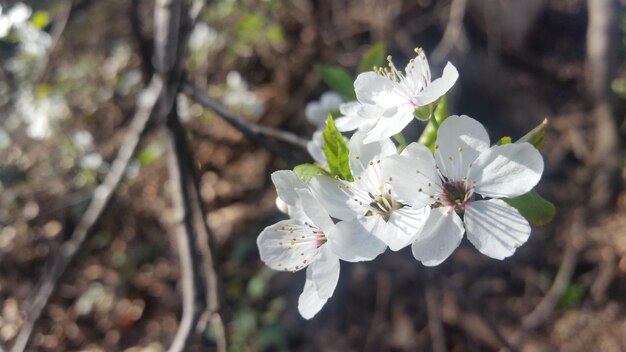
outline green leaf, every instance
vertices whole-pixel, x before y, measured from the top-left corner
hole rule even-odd
[[[567,287],[563,294],[560,298],[558,303],[558,307],[563,310],[574,309],[580,306],[581,303],[584,296],[584,291],[582,287],[576,284],[572,284]]]
[[[47,26],[49,22],[49,16],[47,12],[43,11],[37,11],[32,15],[31,20],[31,22],[35,28],[39,29],[40,30]]]
[[[626,78],[615,78],[611,83],[611,87],[612,91],[622,99],[626,99]]]
[[[555,205],[541,197],[534,189],[529,192],[515,198],[503,198],[504,201],[515,208],[533,225],[544,225],[550,223],[554,217],[556,212]]]
[[[537,148],[537,149],[541,149],[545,142],[546,137],[545,136],[545,132],[548,126],[548,121],[546,117],[543,122],[525,135],[515,142],[520,143],[527,142],[531,144]]]
[[[432,121],[429,121],[421,135],[419,139],[418,138],[418,143],[422,144],[433,150],[437,135],[437,128],[433,125]],[[434,111],[434,117],[439,125],[447,118],[447,100],[445,96],[442,96],[436,104],[436,107]]]
[[[354,100],[356,97],[353,86],[354,81],[351,75],[344,68],[325,65],[315,65],[315,69],[320,75],[323,81],[334,91],[347,100]]]
[[[329,172],[317,165],[308,163],[304,163],[296,166],[293,170],[304,182],[308,182],[312,177],[320,174],[329,175]]]
[[[337,176],[342,179],[352,182],[353,178],[349,166],[349,151],[347,143],[341,134],[336,128],[330,113],[327,117],[326,127],[322,134],[324,141],[324,151],[327,158],[331,176]]]
[[[360,73],[370,71],[376,66],[380,67],[381,66],[385,65],[385,59],[386,49],[384,43],[377,43],[370,48],[365,54],[358,68],[357,73]]]
[[[500,145],[510,144],[512,141],[511,137],[509,136],[504,136],[495,144]]]

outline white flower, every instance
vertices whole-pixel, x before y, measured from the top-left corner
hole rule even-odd
[[[338,130],[342,132],[351,131],[357,129],[360,131],[369,131],[375,126],[383,112],[383,108],[371,105],[364,105],[358,102],[350,102],[341,105],[339,108],[342,116],[335,120],[335,124]]]
[[[280,198],[289,206],[291,219],[281,221],[264,229],[256,240],[262,261],[274,270],[297,271],[307,267],[305,287],[299,298],[298,309],[303,318],[310,319],[318,312],[332,295],[338,281],[340,269],[339,258],[354,261],[371,260],[384,251],[385,246],[362,235],[365,230],[361,227],[348,226],[342,222],[335,224],[321,205],[313,196],[302,181],[292,171],[277,171],[271,175]]]
[[[319,164],[323,166],[327,166],[327,159],[324,151],[324,147],[323,130],[319,130],[313,133],[312,138],[307,144],[307,150],[310,155],[313,159],[315,161]]]
[[[371,124],[371,115],[377,115],[377,120],[366,137],[363,143],[369,143],[390,137],[402,131],[407,124],[411,121],[415,110],[434,102],[446,93],[454,84],[459,76],[455,67],[449,61],[443,71],[442,77],[431,81],[430,69],[426,57],[421,49],[416,49],[417,56],[409,61],[404,73],[396,69],[389,55],[388,60],[388,68],[379,68],[372,72],[361,73],[357,78],[354,84],[357,100],[364,106],[356,112],[362,117],[364,123]]]
[[[264,105],[254,92],[250,91],[247,83],[238,71],[231,71],[227,74],[226,81],[226,91],[223,96],[223,102],[230,107],[242,109],[246,113],[251,114],[254,118],[258,118],[265,110]]]
[[[313,101],[308,103],[305,108],[305,116],[310,123],[318,128],[324,128],[327,116],[331,112],[338,110],[343,101],[341,97],[336,93],[332,91],[328,91],[322,94],[319,101]]]
[[[529,143],[516,143],[490,147],[489,137],[483,126],[477,121],[466,116],[450,116],[439,127],[434,156],[425,146],[415,143],[409,145],[401,155],[391,157],[383,161],[384,177],[389,180],[397,193],[409,204],[415,206],[432,205],[430,216],[422,232],[412,246],[413,255],[425,265],[434,266],[444,261],[460,243],[465,231],[470,242],[482,253],[493,258],[502,259],[513,254],[515,249],[527,241],[531,230],[527,221],[517,210],[499,198],[519,196],[531,190],[539,181],[544,168],[541,154]]]
[[[354,182],[349,182],[326,176],[317,176],[312,178],[309,185],[313,193],[333,217],[342,220],[351,226],[363,226],[369,233],[383,242],[393,250],[398,250],[412,243],[427,219],[430,209],[426,204],[420,207],[412,207],[407,205],[382,178],[380,163],[385,157],[396,154],[396,148],[391,140],[385,139],[378,142],[367,144],[362,143],[365,136],[365,132],[356,132],[349,142],[349,164],[351,172],[354,178]],[[369,237],[363,233],[364,238]]]

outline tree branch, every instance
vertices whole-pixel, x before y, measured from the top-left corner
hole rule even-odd
[[[244,118],[233,112],[223,105],[215,100],[209,97],[189,82],[183,82],[182,87],[182,91],[186,93],[202,105],[212,110],[222,117],[232,126],[244,134],[248,138],[274,154],[280,156],[284,156],[284,152],[260,136],[268,136],[300,148],[306,149],[307,144],[307,140],[295,134],[277,129],[252,123],[248,121]]]
[[[439,299],[440,291],[434,284],[432,280],[428,280],[424,289],[428,319],[428,326],[432,342],[432,352],[446,352],[447,350],[445,340],[445,336],[441,316],[441,303]]]
[[[468,41],[464,33],[463,22],[467,5],[467,0],[453,0],[450,6],[450,13],[448,22],[441,40],[435,48],[430,56],[433,62],[438,63],[442,62],[456,46],[462,51],[467,50],[468,45]]]
[[[12,348],[12,352],[20,352],[24,351],[32,334],[35,325],[43,310],[57,286],[60,279],[73,259],[89,233],[101,215],[120,181],[129,162],[136,149],[141,137],[154,110],[163,87],[163,81],[157,77],[153,77],[149,84],[137,98],[137,110],[133,118],[125,139],[118,152],[109,172],[102,183],[95,189],[90,204],[72,233],[71,238],[61,245],[59,253],[50,257],[50,263],[45,267],[49,268],[43,275],[37,290],[29,301],[27,318]]]

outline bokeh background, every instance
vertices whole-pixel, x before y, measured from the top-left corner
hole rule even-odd
[[[626,213],[624,136],[626,20],[623,2],[607,0],[392,0],[388,1],[272,0],[210,0],[190,40],[184,73],[195,86],[252,122],[283,129],[309,139],[315,128],[304,119],[305,106],[328,89],[313,66],[319,64],[338,65],[353,73],[367,49],[382,42],[398,64],[409,59],[418,45],[428,54],[436,78],[447,60],[455,64],[461,77],[447,98],[449,113],[470,115],[486,125],[494,141],[505,135],[518,138],[548,117],[547,141],[542,151],[547,167],[538,191],[558,208],[553,222],[534,229],[529,241],[512,257],[500,262],[479,254],[466,240],[442,266],[427,270],[412,258],[410,250],[384,254],[371,263],[342,265],[342,277],[334,295],[317,317],[307,322],[297,314],[297,299],[304,282],[304,273],[274,273],[260,262],[255,240],[262,228],[284,218],[274,205],[276,195],[269,174],[311,160],[306,152],[281,143],[289,158],[277,157],[250,141],[221,118],[182,93],[177,99],[178,111],[187,129],[193,163],[198,173],[218,271],[221,310],[231,351],[434,351],[443,332],[446,351],[496,351],[503,347],[490,324],[525,351],[626,351]],[[27,302],[50,260],[75,226],[114,158],[135,109],[135,99],[151,75],[153,0],[44,0],[21,3],[1,0],[0,29],[0,344],[9,348],[23,325]],[[172,215],[163,132],[155,126],[148,131],[113,198],[52,297],[36,327],[29,351],[163,351],[172,343],[181,315],[179,263],[171,231]],[[215,331],[207,327],[191,341],[190,351],[215,350]],[[414,121],[406,135],[414,141],[424,126]]]

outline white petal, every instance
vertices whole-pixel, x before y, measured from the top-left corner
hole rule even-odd
[[[368,131],[367,138],[364,139],[364,143],[369,143],[392,137],[394,135],[402,131],[413,119],[413,114],[414,108],[408,104],[404,104],[391,107],[385,110],[382,116],[371,130]]]
[[[469,181],[476,181],[476,192],[482,195],[495,198],[508,197],[515,197],[526,193],[532,189],[540,180],[544,166],[543,160],[539,152],[530,143],[523,143],[519,144],[515,143],[492,147],[481,155],[475,162],[469,176]]]
[[[373,72],[365,72],[360,74],[359,74],[354,83],[355,92],[359,103],[374,105],[386,108],[408,103],[409,100],[395,92],[398,87],[398,83],[393,82],[389,79]]]
[[[424,106],[435,101],[448,92],[455,83],[459,76],[457,69],[448,61],[443,71],[442,77],[436,79],[426,86],[424,90],[419,93],[416,98],[416,103],[420,106]]]
[[[473,245],[482,253],[496,259],[503,259],[512,255],[519,246],[526,242],[530,234],[531,230],[530,226],[527,221],[517,210],[501,200],[497,199],[470,202],[466,207],[464,220],[468,238]]]
[[[313,281],[310,268],[306,272],[306,279],[303,291],[299,297],[298,304],[298,310],[302,317],[306,319],[310,319],[316,315],[326,303],[328,299],[323,299],[318,296],[317,290]]]
[[[374,143],[364,144],[363,141],[366,137],[368,133],[359,131],[352,136],[349,142],[349,165],[352,173],[355,178],[358,176],[363,174],[366,169],[373,167],[378,167],[378,161],[387,156],[396,154],[397,152],[395,145],[390,139],[383,139]]]
[[[369,230],[365,228],[359,219],[352,219],[354,220],[338,222],[327,234],[328,243],[323,247],[329,247],[341,260],[352,262],[367,261],[372,260],[385,251],[387,246],[380,240],[372,235]]]
[[[340,106],[343,102],[342,98],[336,93],[332,91],[327,91],[321,95],[320,99],[320,103],[321,107],[325,110],[326,114],[333,111],[338,110]]]
[[[419,54],[412,60],[414,61],[408,63],[405,69],[406,77],[413,89],[416,93],[422,91],[430,82],[430,70],[428,62],[425,55]]]
[[[281,221],[273,225],[266,227],[257,238],[257,244],[260,254],[261,260],[269,267],[274,270],[295,271],[299,270],[305,267],[316,259],[319,251],[317,240],[317,235],[311,227],[303,223],[293,219]]]
[[[339,117],[334,121],[337,129],[342,132],[350,131],[355,129],[367,131],[374,126],[382,114],[383,109],[379,107],[371,105],[363,105],[357,102],[342,105],[342,111],[343,117]]]
[[[279,198],[281,198],[287,205],[293,206],[296,204],[298,197],[297,192],[296,194],[295,189],[306,189],[307,185],[292,171],[288,170],[281,170],[275,172],[271,174],[271,178],[276,188],[277,193]]]
[[[361,212],[365,212],[361,206],[356,203],[352,198],[352,192],[344,187],[346,183],[340,180],[336,180],[331,177],[323,175],[313,176],[309,182],[309,186],[313,194],[320,202],[332,217],[342,220],[350,220],[357,217]]]
[[[337,284],[340,272],[340,265],[339,258],[324,244],[320,249],[320,254],[316,261],[310,265],[311,276],[316,288],[318,296],[323,299],[327,299],[331,297]]]
[[[327,161],[326,156],[323,149],[324,145],[323,136],[322,137],[323,130],[319,130],[313,133],[312,140],[307,143],[307,150],[314,161],[322,165],[326,165]]]
[[[312,221],[312,225],[320,229],[325,232],[334,226],[334,224],[332,220],[322,205],[311,193],[308,189],[300,189],[295,191],[299,194],[300,202],[301,202],[300,206],[306,216]]]
[[[317,127],[324,126],[326,119],[326,115],[327,113],[318,101],[314,101],[308,103],[305,108],[305,116],[308,121],[313,125]]]
[[[426,153],[423,158],[409,157],[405,155],[395,156],[389,156],[381,161],[381,171],[383,176],[383,180],[388,183],[395,194],[404,202],[416,208],[420,208],[433,203],[436,201],[442,188],[441,182],[433,163],[432,156],[426,148]],[[418,148],[412,148],[405,154],[411,154]]]
[[[442,123],[439,129],[436,142],[435,159],[442,173],[452,180],[459,181],[466,176],[469,166],[480,154],[480,153],[489,149],[489,137],[483,125],[468,116],[463,115],[461,116],[450,116]]]
[[[357,101],[351,101],[353,102],[348,102],[340,105],[339,108],[341,115],[346,116],[352,116],[357,115],[357,113],[361,105],[362,104]]]
[[[356,115],[346,116],[340,117],[334,120],[335,125],[338,131],[342,132],[346,132],[358,129],[360,129],[360,127],[364,121],[360,116]]]
[[[275,202],[276,206],[279,210],[280,211],[286,214],[288,214],[289,210],[288,211],[288,206],[280,197],[276,197],[276,201]]]
[[[429,216],[431,208],[427,206],[422,208],[403,208],[393,212],[390,217],[387,224],[396,227],[400,231],[391,231],[386,235],[385,242],[392,251],[397,251],[409,245],[414,242],[416,238],[422,230]]]
[[[453,251],[458,247],[462,239],[464,231],[463,222],[455,212],[443,207],[432,209],[423,230],[412,245],[413,256],[425,266],[434,266],[438,265],[448,258]]]

